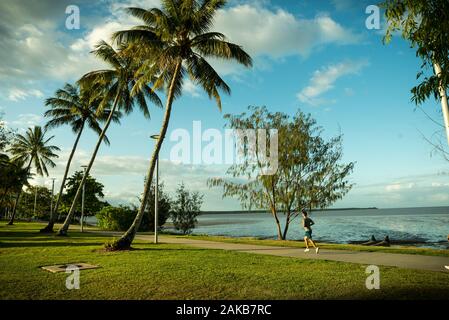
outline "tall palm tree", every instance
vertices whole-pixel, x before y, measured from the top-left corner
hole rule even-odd
[[[28,163],[26,170],[29,174],[33,164],[37,174],[41,176],[48,175],[48,170],[46,166],[55,167],[55,163],[51,159],[59,157],[53,152],[61,150],[56,146],[47,144],[55,137],[53,136],[47,138],[45,137],[46,131],[39,126],[35,126],[34,128],[28,128],[25,135],[17,134],[13,143],[9,150],[13,156],[13,161],[18,161],[22,163]],[[12,215],[8,224],[13,225],[18,203],[22,192],[22,188],[21,186],[16,197]]]
[[[130,30],[120,31],[114,34],[113,39],[118,43],[127,43],[136,48],[132,53],[142,59],[142,64],[138,71],[139,79],[132,91],[140,90],[142,86],[153,83],[153,90],[165,87],[167,96],[165,108],[165,113],[158,140],[155,145],[147,175],[141,205],[133,223],[124,235],[114,243],[114,249],[125,249],[129,248],[141,223],[148,197],[157,158],[166,134],[171,114],[173,101],[181,96],[183,81],[186,75],[196,84],[203,88],[210,98],[215,98],[217,105],[221,111],[221,100],[219,90],[230,95],[230,88],[209,63],[206,58],[217,58],[227,60],[233,60],[247,67],[252,66],[252,59],[240,46],[226,41],[226,36],[218,32],[210,32],[213,22],[214,13],[226,4],[226,0],[162,0],[162,9],[154,8],[147,10],[139,8],[128,8],[127,11],[133,16],[143,21],[144,25],[136,26]]]
[[[122,110],[126,115],[132,112],[136,103],[143,114],[148,119],[150,115],[146,99],[147,98],[157,106],[161,107],[162,103],[156,93],[148,86],[142,85],[140,90],[136,90],[132,96],[131,91],[135,85],[137,80],[135,74],[137,69],[136,60],[122,53],[125,48],[121,47],[117,50],[107,43],[102,40],[96,47],[93,53],[111,66],[111,69],[100,70],[91,72],[85,75],[79,81],[82,86],[91,87],[99,87],[104,93],[104,97],[102,102],[99,107],[100,113],[106,105],[113,101],[111,110],[100,135],[82,180],[78,188],[69,211],[63,225],[57,233],[62,236],[66,235],[72,218],[74,214],[77,202],[81,194],[82,188],[94,163],[97,154],[102,141],[117,110]]]
[[[46,100],[46,106],[51,108],[45,112],[44,116],[52,119],[46,124],[45,128],[53,128],[65,125],[69,125],[74,133],[77,135],[67,162],[65,170],[56,202],[47,226],[39,231],[49,233],[53,232],[54,221],[57,214],[61,198],[74,154],[76,150],[84,129],[87,126],[100,136],[102,130],[100,126],[100,121],[105,121],[109,115],[109,110],[104,108],[99,112],[99,107],[102,101],[103,97],[97,90],[88,90],[78,85],[66,84],[63,89],[56,90],[55,96]],[[113,121],[119,122],[119,114],[116,113],[113,117]],[[107,145],[110,142],[105,135],[104,141]]]

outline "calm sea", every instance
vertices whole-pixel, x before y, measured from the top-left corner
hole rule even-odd
[[[361,210],[341,210],[317,212],[312,212],[311,217],[315,223],[313,230],[314,239],[318,241],[329,242],[347,243],[353,241],[361,241],[368,240],[372,234],[379,240],[388,235],[391,240],[400,240],[422,242],[421,246],[444,248],[448,248],[447,238],[449,234],[449,207],[428,207],[424,208],[377,209]],[[199,224],[194,230],[194,234],[220,235],[234,237],[251,237],[276,238],[276,230],[273,217],[268,213],[243,213],[204,214],[198,217]],[[290,225],[287,239],[300,239],[304,236],[300,225],[300,218],[296,218]],[[281,221],[285,219],[281,213]]]

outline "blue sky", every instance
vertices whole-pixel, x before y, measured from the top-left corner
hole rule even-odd
[[[175,102],[169,133],[180,128],[192,131],[192,121],[201,121],[203,129],[214,128],[222,130],[224,113],[241,113],[248,105],[265,105],[271,110],[294,114],[298,108],[313,115],[329,137],[341,131],[344,135],[344,160],[357,162],[351,180],[357,186],[333,207],[363,207],[367,206],[390,207],[447,205],[449,198],[448,163],[437,155],[431,156],[432,147],[421,135],[429,137],[440,128],[410,102],[410,88],[417,84],[416,77],[421,62],[406,42],[397,37],[388,45],[382,45],[382,30],[368,30],[365,26],[365,9],[370,1],[273,1],[231,1],[216,17],[215,28],[227,35],[230,40],[243,46],[254,57],[254,67],[249,70],[219,62],[213,62],[232,89],[232,95],[223,99],[223,112],[219,112],[214,103],[191,83],[187,83],[183,97]],[[108,38],[110,33],[136,24],[122,9],[128,6],[152,7],[160,5],[158,0],[90,1],[42,1],[38,2],[5,0],[0,5],[0,105],[8,126],[22,130],[30,125],[45,124],[43,101],[66,82],[74,82],[86,72],[103,66],[89,52],[97,41]],[[116,203],[135,202],[143,187],[143,179],[154,143],[147,137],[159,130],[163,111],[152,108],[152,120],[145,120],[138,111],[122,120],[122,126],[113,125],[108,134],[112,143],[110,147],[102,146],[92,174],[105,185],[106,200]],[[170,149],[175,143],[167,140],[162,152],[161,174],[168,191],[173,191],[177,184],[183,181],[192,189],[205,193],[204,210],[239,209],[239,203],[231,199],[222,200],[220,189],[209,189],[206,185],[206,178],[223,175],[226,165],[179,165],[168,161]],[[60,177],[75,136],[66,127],[51,131],[55,136],[54,142],[63,148],[57,167],[51,171],[51,176]],[[97,137],[89,132],[81,140],[72,171],[87,161]],[[69,5],[78,5],[81,13],[81,30],[67,30],[65,8]],[[421,107],[434,119],[441,122],[440,105],[435,101],[430,101]],[[50,178],[38,178],[35,183],[50,185]]]

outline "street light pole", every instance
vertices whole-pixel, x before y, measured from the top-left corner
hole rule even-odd
[[[50,221],[53,221],[53,213],[54,215],[53,208],[53,202],[54,192],[54,188],[55,178],[52,178],[52,189],[51,198],[50,217]]]
[[[37,197],[37,191],[38,187],[36,184],[35,188],[35,192],[34,205],[33,216],[36,217],[36,213]]]
[[[81,232],[83,232],[84,213],[85,193],[85,182],[83,185],[82,192],[82,196],[81,213],[81,221],[80,219]],[[84,169],[84,175],[86,175],[86,171],[87,167],[86,165],[82,165],[84,166],[80,166]]]
[[[154,214],[155,212],[154,219],[154,243],[157,244],[158,242],[158,190],[159,170],[159,156],[157,156],[156,159],[156,168],[155,191],[155,201]],[[159,140],[160,135],[152,135],[151,138],[157,142],[157,140]]]

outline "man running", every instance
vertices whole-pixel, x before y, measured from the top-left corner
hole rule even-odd
[[[315,224],[312,219],[309,218],[306,210],[302,210],[302,217],[303,215],[302,224],[303,229],[304,227],[305,233],[304,239],[306,247],[307,248],[303,251],[305,252],[309,252],[309,241],[315,249],[317,255],[319,253],[319,249],[316,245],[312,239],[312,231],[311,226]]]

